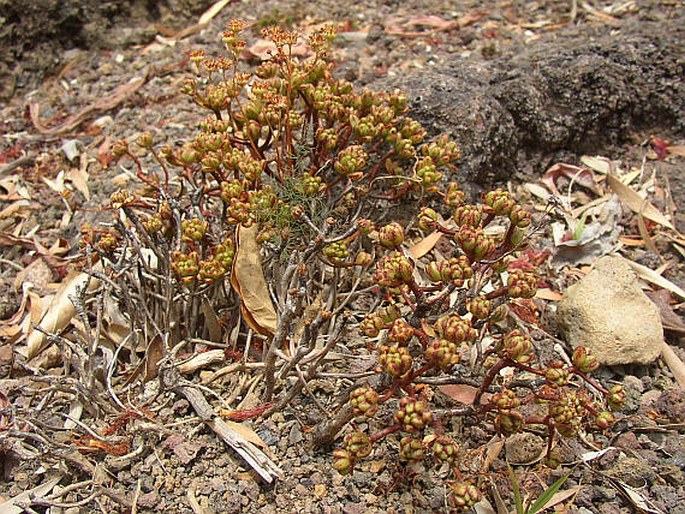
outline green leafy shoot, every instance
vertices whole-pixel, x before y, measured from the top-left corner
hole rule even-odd
[[[507,464],[507,467],[512,486],[516,511],[517,514],[536,514],[545,509],[550,501],[574,471],[575,467],[556,481],[550,486],[539,496],[535,502],[525,507],[524,502],[516,476],[511,465]]]

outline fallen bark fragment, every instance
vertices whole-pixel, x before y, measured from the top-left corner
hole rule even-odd
[[[239,434],[227,423],[218,416],[199,389],[190,385],[181,385],[177,371],[173,369],[164,371],[160,375],[165,386],[186,398],[200,418],[227,444],[236,451],[253,470],[267,483],[272,483],[275,479],[284,479],[284,473],[267,455]]]

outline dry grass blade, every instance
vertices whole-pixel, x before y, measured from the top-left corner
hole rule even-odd
[[[634,190],[625,184],[616,176],[612,174],[607,174],[607,180],[608,184],[614,192],[624,204],[636,213],[640,213],[646,218],[668,228],[675,230],[675,228],[667,218],[647,200],[643,198]]]
[[[248,228],[240,226],[237,232],[237,242],[231,278],[231,283],[240,298],[241,312],[252,329],[263,335],[272,336],[276,333],[278,318],[270,297],[269,290],[263,272],[257,239],[258,228],[256,224]]]
[[[685,389],[685,364],[676,354],[669,344],[663,342],[662,357],[669,368],[682,390]]]
[[[631,267],[641,279],[663,288],[678,296],[683,299],[685,299],[685,290],[684,290],[655,271],[647,267],[626,259]]]
[[[204,25],[208,23],[221,12],[221,10],[233,0],[220,0],[215,2],[212,6],[203,13],[198,22],[199,25]]]

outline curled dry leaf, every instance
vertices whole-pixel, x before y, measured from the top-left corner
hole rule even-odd
[[[76,297],[85,287],[87,292],[92,292],[100,285],[100,281],[84,272],[72,272],[65,279],[60,286],[39,325],[43,331],[34,330],[28,335],[26,348],[23,349],[27,360],[32,359],[47,346],[47,338],[44,332],[51,333],[58,333],[68,326],[76,311],[70,297]]]
[[[275,334],[278,320],[277,315],[270,297],[269,290],[264,276],[257,239],[258,226],[254,225],[250,227],[239,226],[237,233],[237,242],[230,282],[240,298],[241,312],[250,327],[260,334],[271,337]]]
[[[546,171],[541,180],[553,194],[559,196],[560,194],[556,185],[557,180],[561,177],[565,177],[573,183],[576,183],[598,194],[593,172],[589,169],[558,162]]]

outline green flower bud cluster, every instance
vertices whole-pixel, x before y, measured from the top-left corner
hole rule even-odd
[[[446,463],[453,467],[456,464],[459,458],[460,449],[458,444],[452,439],[443,435],[439,436],[435,435],[431,435],[424,438],[424,443],[429,445],[434,456],[437,461]]]
[[[451,513],[460,514],[467,512],[473,507],[482,499],[482,495],[476,486],[469,482],[463,481],[450,483],[449,486],[451,493],[448,497],[448,502],[451,509]]]
[[[463,204],[465,197],[464,191],[460,188],[459,184],[455,182],[449,183],[445,192],[444,199],[444,203],[449,207],[453,209],[457,209]]]
[[[453,215],[453,219],[459,227],[467,226],[475,228],[480,226],[482,219],[482,207],[477,205],[468,205],[462,205],[456,208]]]
[[[501,392],[494,394],[492,398],[490,403],[499,411],[508,411],[513,409],[517,409],[521,404],[521,400],[517,397],[515,392],[510,389],[503,389]]]
[[[504,216],[508,216],[509,214],[516,205],[516,201],[511,196],[508,192],[501,189],[498,189],[489,191],[483,195],[483,204],[491,209],[491,210],[495,215]]]
[[[191,243],[199,242],[203,240],[207,232],[208,226],[208,221],[194,218],[192,219],[183,220],[181,224],[182,230],[182,238],[184,242]]]
[[[477,296],[467,301],[466,306],[467,309],[475,319],[485,319],[489,317],[493,310],[492,301],[483,296]]]
[[[388,341],[399,344],[403,345],[407,343],[414,335],[414,328],[409,325],[404,319],[400,318],[394,321],[392,325],[388,334]]]
[[[491,237],[485,234],[483,230],[469,225],[462,225],[454,237],[455,241],[472,262],[488,258],[495,252],[497,246],[495,240]]]
[[[120,235],[115,230],[111,229],[100,234],[97,240],[96,247],[101,251],[105,253],[111,253],[117,249],[119,245],[119,241]]]
[[[350,402],[355,416],[360,416],[373,417],[378,410],[379,406],[379,395],[374,389],[369,386],[364,386],[354,390],[350,396]]]
[[[423,157],[417,162],[416,171],[417,176],[421,181],[424,190],[429,191],[437,191],[436,185],[442,179],[443,174],[437,171],[437,166],[430,157]]]
[[[457,315],[446,315],[441,317],[435,322],[433,326],[439,337],[453,343],[458,344],[468,341],[474,340],[476,336],[476,331],[472,326],[470,320]]]
[[[567,384],[570,376],[570,372],[565,366],[563,361],[559,360],[556,360],[548,363],[547,368],[545,371],[545,378],[557,386],[563,386]]]
[[[306,173],[302,175],[300,189],[305,195],[310,196],[314,196],[324,192],[327,186],[323,183],[323,179],[319,176],[314,176],[310,173]]]
[[[110,194],[110,204],[114,209],[118,209],[126,205],[130,205],[135,201],[135,197],[128,191],[123,189]]]
[[[350,473],[353,469],[357,461],[366,457],[372,452],[372,442],[368,435],[361,431],[357,430],[346,435],[344,439],[345,448],[333,451],[333,468],[344,475]]]
[[[497,413],[495,419],[495,426],[498,432],[505,435],[509,435],[518,432],[523,428],[524,420],[523,414],[518,410],[521,404],[521,400],[517,397],[515,392],[509,389],[503,389],[500,393],[496,393],[492,398],[490,404],[496,409]]]
[[[393,249],[397,249],[403,244],[405,237],[403,228],[398,222],[393,222],[382,227],[378,230],[379,238],[379,243],[386,248]]]
[[[405,436],[400,441],[400,446],[399,459],[411,462],[417,462],[423,460],[425,454],[423,442],[421,439]]]
[[[578,432],[584,412],[583,404],[587,402],[587,398],[583,398],[576,390],[565,390],[557,398],[549,403],[548,408],[548,415],[554,421],[556,429],[562,436],[567,437],[575,436]]]
[[[594,421],[596,426],[602,430],[606,430],[612,427],[616,421],[614,414],[608,411],[603,411],[596,416]]]
[[[411,434],[422,430],[432,423],[433,419],[432,414],[424,400],[420,400],[404,397],[400,402],[399,407],[394,416],[395,422],[401,424],[404,431]]]
[[[529,364],[535,357],[532,344],[530,337],[519,330],[515,329],[508,333],[497,345],[497,351],[500,356],[508,358],[520,364]]]
[[[363,176],[363,170],[367,163],[368,155],[360,145],[351,145],[344,149],[338,154],[338,158],[334,164],[335,171],[351,180],[360,180]]]
[[[367,252],[359,251],[355,257],[354,262],[356,266],[366,267],[370,265],[373,261],[373,256]]]
[[[443,135],[435,141],[423,146],[421,150],[423,155],[430,157],[432,161],[440,165],[444,165],[458,161],[461,156],[461,152],[458,146],[455,142],[449,140],[447,136]]]
[[[420,212],[417,218],[419,229],[427,231],[431,231],[435,229],[438,223],[439,218],[438,214],[433,208],[423,207]]]
[[[390,375],[396,377],[400,377],[406,374],[412,367],[413,361],[408,349],[404,346],[386,345],[381,345],[378,350],[379,356],[379,362],[384,371]]]
[[[537,292],[537,277],[533,273],[519,269],[511,270],[507,278],[508,294],[511,298],[533,298]]]
[[[179,277],[183,283],[191,283],[196,279],[199,269],[199,258],[198,253],[194,251],[187,253],[179,251],[172,252],[171,267]]]
[[[577,370],[583,373],[591,373],[599,368],[600,364],[596,356],[595,356],[588,347],[579,346],[575,350],[572,356],[572,361]]]
[[[402,138],[410,140],[414,144],[418,144],[422,142],[427,135],[426,130],[422,127],[420,123],[415,120],[408,118],[404,118],[400,132]],[[404,97],[404,102],[406,106],[406,97]],[[397,109],[395,109],[396,113]]]
[[[613,386],[609,389],[609,394],[607,398],[607,401],[610,408],[615,411],[621,409],[626,399],[627,395],[622,385],[617,384]]]
[[[448,260],[434,261],[429,262],[425,267],[424,271],[426,276],[431,282],[438,283],[451,283],[458,287],[462,287],[466,281],[473,276],[473,270],[467,257],[463,255],[452,258]]]
[[[329,259],[331,263],[336,264],[340,264],[346,261],[349,256],[349,251],[347,243],[343,241],[339,241],[330,244],[323,248],[323,254]]]
[[[365,235],[369,234],[375,230],[375,226],[374,222],[366,218],[358,218],[356,221],[357,226],[361,234]]]
[[[402,254],[396,253],[385,256],[376,263],[376,270],[373,279],[376,283],[382,287],[397,287],[410,281],[412,277],[414,266],[411,260]]]
[[[433,339],[428,345],[425,351],[424,357],[427,363],[437,366],[444,371],[448,371],[455,365],[461,361],[461,355],[459,352],[457,344],[454,343],[445,339]]]
[[[210,284],[215,282],[225,275],[227,270],[220,261],[213,259],[203,260],[199,261],[198,279],[205,283]]]
[[[497,414],[495,420],[495,427],[498,432],[504,435],[509,435],[520,432],[523,428],[524,422],[524,416],[519,410],[500,410]]]

